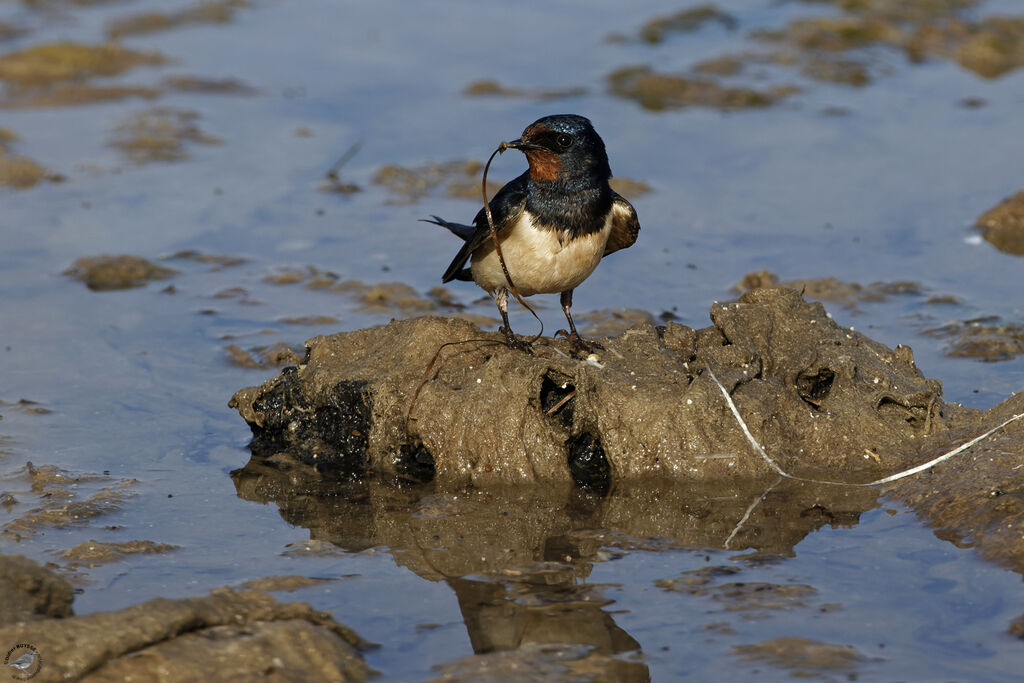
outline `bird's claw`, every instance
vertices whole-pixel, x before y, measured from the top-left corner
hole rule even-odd
[[[519,339],[506,327],[499,327],[499,331],[505,335],[507,345],[511,348],[533,355],[532,345],[527,341]]]
[[[592,353],[598,350],[603,350],[604,348],[601,344],[595,341],[583,339],[578,333],[574,331],[570,332],[562,329],[555,332],[554,337],[563,336],[568,340],[571,349],[576,352],[583,352]]]

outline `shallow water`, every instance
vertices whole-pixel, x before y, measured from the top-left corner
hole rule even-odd
[[[480,159],[540,115],[568,110],[589,115],[606,141],[615,174],[650,185],[653,192],[632,198],[643,227],[638,244],[606,261],[575,294],[575,311],[617,308],[671,311],[686,325],[705,326],[710,302],[733,297],[731,287],[750,271],[767,268],[785,279],[830,276],[855,283],[913,281],[922,292],[848,306],[826,303],[834,318],[890,345],[910,344],[925,375],[942,378],[948,399],[985,409],[1024,386],[1024,356],[994,364],[944,356],[947,341],[921,333],[949,322],[996,315],[1005,323],[1024,323],[1020,258],[998,252],[968,229],[975,217],[1021,187],[1023,69],[987,81],[944,58],[911,65],[902,53],[882,47],[866,51],[878,75],[864,88],[817,83],[779,66],[755,67],[737,79],[742,84],[796,83],[805,89],[771,108],[728,112],[696,107],[654,113],[607,93],[605,75],[622,66],[651,63],[660,72],[680,71],[700,60],[753,47],[747,31],[829,11],[809,4],[740,0],[718,3],[740,21],[737,31],[713,24],[655,45],[605,40],[612,31],[632,36],[649,17],[678,9],[657,3],[527,3],[511,11],[468,2],[444,2],[395,10],[375,3],[254,3],[225,24],[197,25],[123,38],[124,45],[164,53],[173,63],[138,68],[105,82],[153,86],[170,74],[236,79],[259,90],[253,95],[166,93],[156,100],[131,99],[69,108],[0,108],[0,124],[21,136],[12,149],[67,177],[23,191],[0,189],[0,320],[0,487],[19,502],[0,511],[4,525],[43,503],[24,470],[26,460],[83,475],[109,472],[110,482],[81,482],[79,498],[119,480],[137,479],[118,509],[80,525],[41,529],[31,538],[1,540],[3,551],[61,563],[59,553],[85,540],[144,539],[181,546],[167,555],[139,556],[79,572],[78,613],[117,608],[157,596],[190,596],[264,575],[348,576],[283,596],[310,601],[384,646],[368,659],[390,678],[426,678],[432,666],[473,652],[453,576],[425,578],[402,565],[403,547],[349,548],[340,555],[284,556],[285,546],[320,536],[268,505],[241,499],[228,473],[247,463],[248,427],[225,404],[234,390],[263,381],[274,370],[244,369],[228,362],[228,343],[247,349],[385,322],[410,310],[365,307],[357,296],[270,282],[264,276],[311,266],[366,283],[399,281],[424,294],[435,285],[457,246],[452,235],[416,220],[430,214],[468,221],[478,206],[435,187],[411,204],[372,181],[381,166]],[[866,659],[853,667],[862,680],[1001,678],[1020,651],[1004,629],[1023,603],[1020,579],[936,538],[910,515],[874,510],[845,526],[816,528],[778,561],[743,568],[743,580],[808,584],[819,591],[805,607],[738,616],[702,597],[664,591],[653,583],[708,564],[741,564],[730,551],[633,548],[573,576],[613,602],[599,609],[643,651],[614,650],[657,678],[770,669],[771,664],[743,662],[730,648],[783,635],[853,645]],[[4,53],[55,39],[99,43],[108,20],[166,5],[133,1],[85,7],[52,3],[46,12],[10,2],[0,6],[0,19],[32,30],[0,45]],[[195,125],[224,144],[185,143],[186,161],[135,164],[110,144],[117,126],[158,106],[196,111]],[[184,250],[243,257],[247,262],[229,267],[182,259],[165,261],[181,274],[137,289],[96,292],[61,274],[77,257],[126,252],[157,260]],[[513,88],[586,88],[584,95],[554,99],[463,96],[465,85],[489,77]],[[344,195],[318,191],[327,170],[356,143],[362,143],[340,174],[363,191]],[[471,284],[449,290],[472,313],[495,316]],[[513,152],[495,160],[491,178],[509,179],[525,166]],[[560,325],[557,302],[537,297],[549,333]],[[295,326],[282,317],[335,316],[335,323]],[[523,333],[535,331],[535,320],[519,311],[512,322]],[[1018,11],[1013,3],[990,2],[976,13]],[[51,412],[40,415],[14,403],[32,400]],[[960,303],[927,303],[932,295],[953,295]],[[985,99],[980,109],[961,105],[966,97]]]

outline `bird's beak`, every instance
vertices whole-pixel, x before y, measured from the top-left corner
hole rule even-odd
[[[517,149],[524,152],[524,151],[543,149],[538,145],[519,139],[509,142],[503,143],[504,147],[512,149]]]

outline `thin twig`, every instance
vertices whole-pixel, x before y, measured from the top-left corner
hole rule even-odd
[[[578,390],[574,389],[545,412],[546,416],[551,416],[576,395],[577,391]]]

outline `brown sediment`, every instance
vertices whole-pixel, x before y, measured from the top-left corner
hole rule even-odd
[[[524,89],[508,87],[495,80],[485,79],[472,82],[464,88],[463,94],[469,96],[494,96],[511,97],[544,100],[557,99],[584,95],[587,91],[583,88],[545,89]]]
[[[740,282],[733,286],[733,291],[740,294],[753,289],[783,287],[799,291],[806,299],[835,302],[850,310],[857,310],[859,303],[879,302],[886,301],[893,296],[920,296],[924,294],[924,288],[918,283],[910,281],[875,282],[864,285],[858,283],[841,281],[833,277],[792,279],[781,281],[778,275],[766,270],[750,272]]]
[[[63,552],[60,558],[66,561],[65,568],[71,570],[96,567],[123,559],[126,555],[143,554],[163,554],[178,549],[176,545],[139,540],[123,542],[102,542],[94,540],[90,540],[79,544]]]
[[[7,154],[8,147],[19,140],[18,135],[9,129],[0,127],[0,187],[6,186],[15,189],[29,189],[43,180],[58,181],[63,180],[62,176],[48,172],[38,164],[29,158],[20,156],[11,156]]]
[[[483,166],[479,161],[456,160],[447,162],[428,163],[417,166],[386,165],[377,170],[373,179],[373,183],[385,186],[392,195],[387,202],[395,204],[406,204],[413,203],[426,196],[437,187],[445,186],[447,195],[471,198],[476,200],[480,200],[480,176]]]
[[[14,643],[30,643],[32,651],[43,653],[44,663],[32,673],[36,681],[53,682],[65,680],[99,681],[151,679],[154,671],[173,671],[177,680],[251,680],[262,679],[364,681],[376,673],[364,663],[360,652],[373,646],[352,630],[335,621],[328,613],[317,611],[303,603],[282,603],[261,592],[221,588],[204,597],[177,600],[157,599],[116,611],[74,616],[70,613],[71,586],[47,570],[21,557],[0,556],[1,575],[7,584],[0,626],[0,641]]]
[[[685,9],[668,16],[655,17],[644,24],[639,33],[640,39],[651,44],[657,44],[663,42],[669,33],[687,33],[699,30],[708,23],[716,23],[731,31],[739,25],[736,18],[711,4],[706,4]]]
[[[191,93],[218,94],[240,96],[252,96],[258,94],[259,90],[240,81],[232,78],[220,79],[209,78],[191,75],[166,76],[161,82],[162,87],[168,90]]]
[[[923,334],[947,340],[949,345],[945,354],[951,357],[971,358],[990,362],[1007,360],[1024,353],[1024,327],[1010,323],[1003,323],[997,316],[966,321],[950,323],[940,327],[925,330]]]
[[[232,20],[237,9],[250,6],[246,0],[205,0],[197,4],[174,12],[151,12],[127,16],[110,22],[107,26],[106,33],[108,38],[114,40],[129,36],[163,31],[183,26],[216,23],[226,23]]]
[[[31,492],[39,498],[42,504],[3,525],[2,534],[4,538],[19,541],[29,538],[46,529],[85,525],[92,519],[117,512],[127,499],[135,495],[133,489],[137,482],[133,479],[115,480],[107,476],[74,474],[52,466],[35,466],[31,463],[27,463],[24,470],[30,484]],[[92,483],[110,484],[86,497],[83,484]]]
[[[63,272],[63,274],[82,281],[92,290],[97,291],[115,290],[145,286],[149,281],[162,280],[175,275],[178,271],[154,263],[144,258],[131,255],[103,255],[94,257],[84,257],[77,259],[71,267]]]
[[[144,65],[157,65],[165,63],[165,58],[157,53],[136,51],[116,44],[86,45],[68,42],[59,42],[38,45],[0,56],[0,80],[23,88],[44,86],[61,81],[74,81],[97,76],[115,76],[133,68]]]
[[[1002,252],[1019,256],[1024,255],[1024,189],[1016,193],[977,218],[975,222],[975,227],[981,230],[984,239]]]
[[[756,90],[751,88],[727,87],[706,78],[694,78],[680,74],[666,74],[655,72],[650,66],[631,66],[618,69],[608,75],[609,91],[616,96],[636,101],[643,108],[657,111],[695,106],[703,106],[726,110],[767,107],[800,91],[794,86],[774,86],[764,90]]]
[[[222,145],[222,140],[204,133],[195,122],[199,118],[199,114],[193,111],[166,107],[160,107],[134,115],[116,129],[116,135],[110,144],[124,154],[131,162],[139,164],[157,162],[180,161],[188,158],[185,143],[189,142],[207,145]]]

